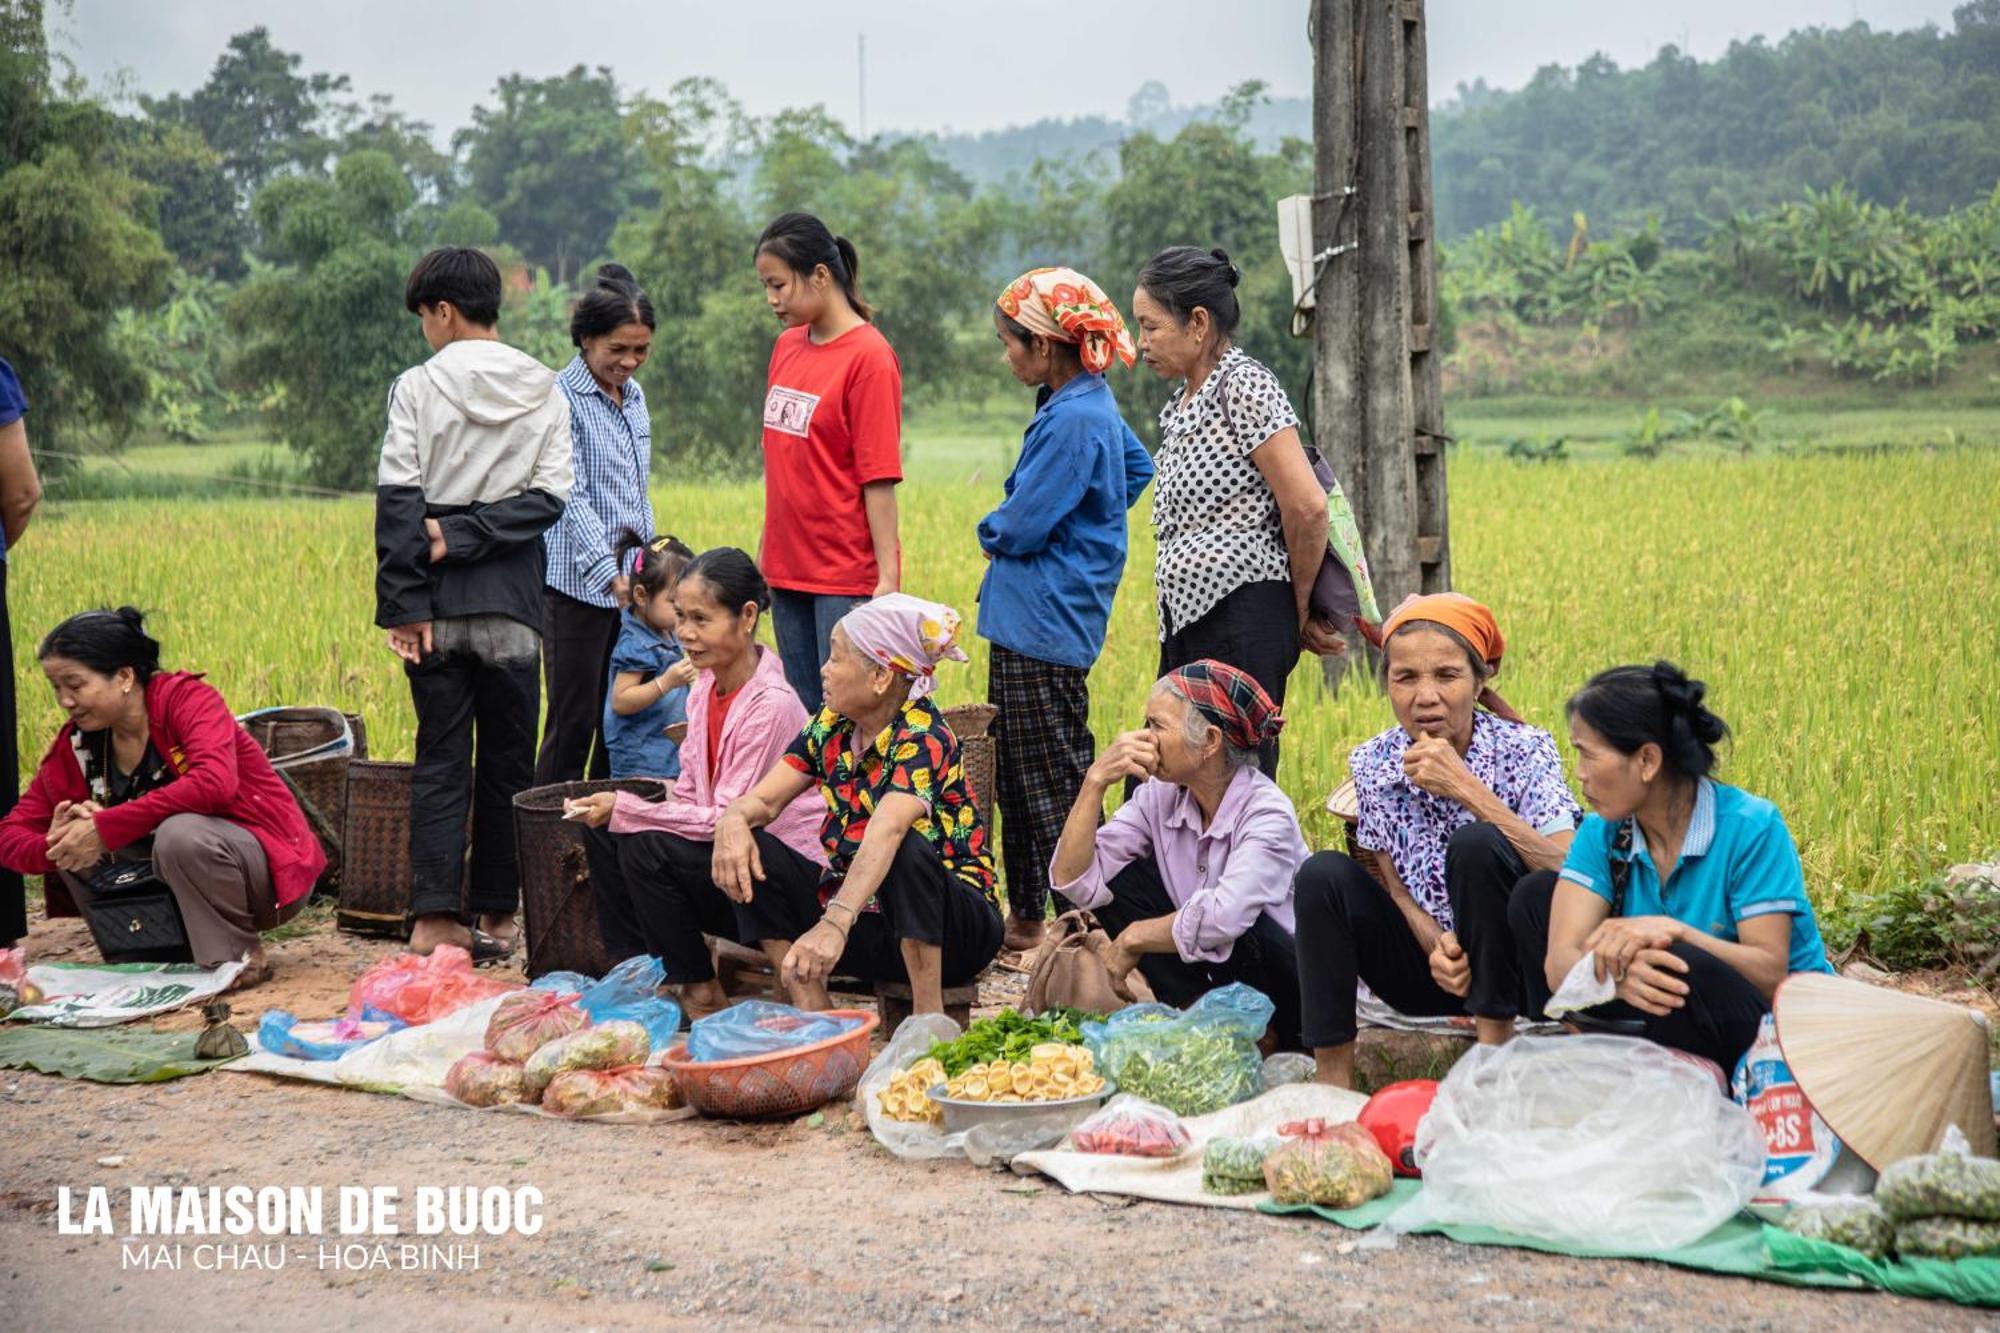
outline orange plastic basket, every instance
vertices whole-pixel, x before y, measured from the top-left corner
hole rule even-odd
[[[771,1054],[708,1062],[686,1060],[686,1042],[677,1043],[661,1058],[687,1103],[704,1115],[739,1120],[767,1119],[803,1114],[852,1092],[869,1062],[870,1038],[881,1021],[875,1012],[833,1008],[830,1017],[861,1019],[859,1026],[834,1038]]]

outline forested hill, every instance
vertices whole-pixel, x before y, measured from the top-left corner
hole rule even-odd
[[[1986,195],[2000,179],[2000,0],[1974,0],[1957,8],[1951,30],[1872,31],[1866,24],[1796,31],[1779,39],[1737,42],[1718,60],[1699,62],[1668,46],[1643,68],[1622,70],[1600,55],[1572,67],[1549,64],[1518,92],[1464,86],[1432,119],[1435,192],[1441,234],[1450,239],[1506,218],[1515,199],[1554,219],[1584,211],[1594,225],[1634,223],[1656,212],[1669,239],[1691,239],[1700,221],[1767,206],[1844,179],[1862,198],[1938,214]],[[1157,83],[1135,95],[1123,121],[1094,117],[931,139],[939,155],[976,182],[999,183],[1037,160],[1100,151],[1106,170],[1116,170],[1118,141],[1137,129],[1167,136],[1207,108],[1174,108]],[[1286,136],[1310,138],[1310,105],[1304,99],[1280,99],[1261,105],[1247,129],[1267,149]]]

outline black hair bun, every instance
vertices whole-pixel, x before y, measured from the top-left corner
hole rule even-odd
[[[1226,250],[1217,246],[1209,251],[1210,256],[1222,264],[1226,270],[1226,280],[1231,289],[1239,286],[1241,275],[1240,270],[1231,260]]]
[[[1705,706],[1706,685],[1703,681],[1689,678],[1681,668],[1670,662],[1657,661],[1652,670],[1653,681],[1670,710],[1685,719],[1691,733],[1704,744],[1715,745],[1727,735],[1726,723]]]
[[[607,262],[598,268],[595,275],[597,285],[618,288],[628,287],[637,288],[636,278],[628,268],[615,262]]]
[[[135,607],[127,605],[118,608],[113,614],[123,623],[135,631],[144,632],[144,613]]]

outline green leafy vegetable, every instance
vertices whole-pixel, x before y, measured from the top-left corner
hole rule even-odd
[[[974,1065],[999,1059],[1027,1062],[1034,1046],[1050,1042],[1082,1044],[1081,1022],[1100,1017],[1078,1009],[1056,1008],[1030,1018],[1009,1007],[992,1016],[974,1021],[962,1036],[951,1042],[934,1042],[926,1054],[942,1063],[948,1076],[957,1076]]]

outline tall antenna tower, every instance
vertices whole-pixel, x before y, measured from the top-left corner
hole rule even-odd
[[[863,142],[867,142],[866,98],[865,35],[857,34],[858,108],[858,138]]]

